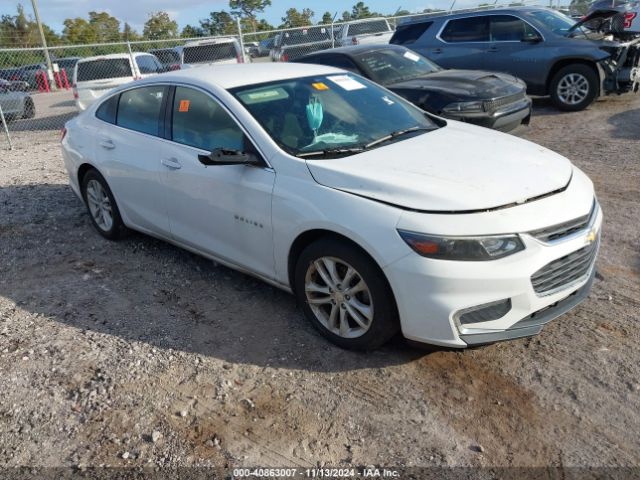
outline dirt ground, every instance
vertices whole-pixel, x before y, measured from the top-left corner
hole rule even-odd
[[[93,230],[84,208],[68,186],[56,134],[45,129],[23,133],[29,144],[0,156],[0,466],[316,466],[320,465],[469,466],[640,466],[640,94],[602,100],[584,112],[561,115],[544,101],[537,101],[533,122],[521,135],[569,157],[592,178],[606,216],[596,282],[589,298],[570,313],[549,324],[538,337],[461,351],[418,350],[399,339],[378,351],[366,355],[341,350],[324,341],[304,319],[291,296],[258,281],[144,235],[134,234],[117,244],[104,240]]]

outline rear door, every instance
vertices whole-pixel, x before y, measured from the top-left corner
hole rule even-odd
[[[85,61],[78,62],[76,66],[75,81],[78,105],[81,109],[85,109],[96,100],[112,89],[134,79],[134,74],[129,57],[122,58],[108,58]]]
[[[437,35],[437,42],[425,52],[427,57],[446,68],[471,69],[483,69],[489,41],[489,16],[472,16],[448,20]]]
[[[100,167],[108,173],[109,183],[121,211],[136,227],[146,232],[160,235],[168,238],[170,234],[166,205],[166,194],[161,178],[162,167],[160,161],[163,151],[159,137],[160,123],[168,90],[167,86],[155,85],[126,90],[103,103],[96,111],[96,117],[104,122],[97,134],[96,154]]]

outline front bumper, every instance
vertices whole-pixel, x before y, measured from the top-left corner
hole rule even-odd
[[[443,117],[474,124],[480,126],[506,132],[510,131],[523,124],[528,125],[530,121],[532,109],[532,100],[527,97],[519,101],[503,107],[498,110],[492,112],[472,113],[442,113]]]
[[[403,335],[413,341],[451,347],[464,347],[538,334],[545,324],[566,312],[582,301],[588,293],[593,279],[599,237],[602,221],[602,212],[597,204],[587,227],[557,241],[542,241],[527,233],[520,234],[526,250],[498,260],[483,262],[473,262],[438,260],[421,257],[414,252],[387,266],[384,270],[394,292],[399,310]],[[583,273],[560,287],[546,292],[536,292],[532,282],[532,276],[551,263],[582,249],[587,245],[593,245],[595,253]],[[476,307],[506,300],[510,305],[507,313],[500,317],[461,325],[460,314]]]

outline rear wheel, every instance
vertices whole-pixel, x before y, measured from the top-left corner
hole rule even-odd
[[[384,344],[397,333],[399,326],[396,306],[393,295],[384,275],[375,262],[360,250],[346,242],[333,238],[323,238],[311,244],[303,251],[298,260],[295,271],[295,290],[298,301],[309,321],[319,330],[321,334],[340,347],[361,350],[372,350]]]
[[[598,90],[598,76],[594,69],[584,64],[573,64],[562,68],[555,74],[550,83],[550,93],[552,101],[559,109],[567,111],[576,111],[583,110],[595,100]]]
[[[92,169],[85,174],[82,180],[82,193],[92,222],[97,231],[104,237],[111,240],[116,240],[120,238],[126,230],[121,218],[119,211],[112,193],[106,181],[98,171]]]
[[[31,119],[35,117],[35,106],[32,99],[31,98],[27,98],[25,102],[24,107],[22,118],[25,119]]]

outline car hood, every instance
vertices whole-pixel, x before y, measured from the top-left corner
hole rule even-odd
[[[461,212],[488,210],[524,202],[565,188],[569,182],[572,174],[572,165],[567,159],[545,148],[522,139],[483,128],[448,120],[448,125],[437,130],[358,154],[337,159],[307,160],[308,167],[314,179],[321,185],[412,210],[439,212]]]
[[[487,99],[510,95],[523,91],[526,86],[515,77],[507,74],[472,70],[442,70],[407,80],[393,83],[385,86],[392,90],[432,90],[445,92],[459,96]]]

